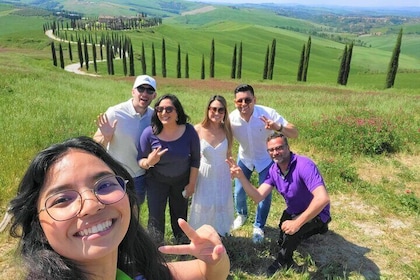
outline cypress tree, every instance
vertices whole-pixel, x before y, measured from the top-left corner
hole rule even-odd
[[[134,59],[134,56],[132,44],[130,41],[129,52],[129,59],[130,69],[130,73],[129,75],[131,76],[135,76]]]
[[[127,68],[127,62],[126,53],[126,49],[125,44],[123,47],[122,54],[123,70],[124,76],[127,76],[128,71]]]
[[[384,87],[389,88],[393,87],[398,69],[399,61],[399,57],[401,50],[401,46],[403,30],[402,27],[399,32],[396,44],[393,51],[391,59],[389,64],[388,69],[386,80],[386,85]]]
[[[240,43],[238,58],[237,75],[237,79],[241,79],[242,67],[242,40]]]
[[[71,44],[69,40],[68,44],[69,56],[70,61],[73,61],[73,58]]]
[[[155,50],[154,43],[152,43],[152,64],[151,62],[152,68],[152,76],[156,76],[156,63]]]
[[[165,40],[163,37],[162,42],[162,77],[166,78],[165,77],[167,76],[166,65],[166,51]]]
[[[210,58],[210,69],[209,74],[210,78],[214,78],[215,72],[215,44],[214,39],[213,37],[211,45]]]
[[[344,85],[344,79],[343,79],[345,71],[346,65],[345,67],[347,57],[348,49],[346,44],[342,55],[340,66],[337,81],[338,84],[343,85]]]
[[[178,44],[177,60],[177,67],[176,65],[177,69],[176,70],[177,74],[177,78],[181,78],[181,53],[180,44]]]
[[[110,59],[109,61],[110,63],[111,75],[114,75],[115,73],[114,68],[114,64],[113,59],[114,61],[114,55],[113,48],[112,44],[109,44],[110,52],[109,50],[110,55]]]
[[[232,57],[231,74],[231,78],[234,79],[235,79],[236,75],[236,68],[237,52],[237,46],[235,43]]]
[[[89,70],[89,60],[88,47],[86,39],[84,41],[84,50],[85,60],[86,70]]]
[[[60,64],[60,65],[63,70],[65,66],[64,64],[64,60],[63,51],[61,43],[59,44],[59,48]]]
[[[95,43],[92,43],[92,50],[93,58],[94,70],[96,74],[97,72],[97,54],[96,47]]]
[[[269,46],[267,46],[266,54],[264,63],[263,74],[263,78],[264,80],[267,79],[268,75],[268,69],[269,53]]]
[[[107,70],[109,75],[111,75],[111,58],[110,43],[108,39],[107,38],[106,45],[106,52]]]
[[[118,41],[118,48],[119,54],[119,58],[122,59],[122,57],[124,54],[124,49],[122,45],[122,40],[121,37]]]
[[[273,79],[274,66],[275,62],[276,46],[276,39],[273,39],[272,44],[270,59],[270,61],[268,69],[267,78],[271,80]]]
[[[78,52],[78,53],[80,64],[81,69],[83,66],[83,54],[82,50],[81,39],[79,38],[77,42]]]
[[[99,46],[100,52],[100,58],[102,62],[103,60],[103,43],[101,39],[100,44],[100,48]]]
[[[142,70],[142,74],[146,74],[147,73],[146,62],[145,49],[143,41],[142,43],[142,47],[141,60]]]
[[[185,60],[185,78],[189,78],[189,58],[188,53],[186,53]]]
[[[311,36],[309,36],[305,52],[305,57],[303,70],[302,81],[306,82],[307,81],[307,77],[309,62],[311,47]]]
[[[54,66],[57,66],[57,58],[55,48],[54,42],[51,42],[51,48],[53,63]]]
[[[302,81],[302,77],[304,61],[305,51],[306,47],[304,43],[303,45],[300,58],[298,69],[297,77],[297,81]]]
[[[353,41],[348,48],[348,49],[346,57],[345,67],[343,79],[343,84],[346,85],[347,85],[349,75],[350,71],[350,66],[352,57],[353,43]]]
[[[205,77],[205,66],[204,53],[202,56],[201,71],[201,79],[203,79],[204,81]]]

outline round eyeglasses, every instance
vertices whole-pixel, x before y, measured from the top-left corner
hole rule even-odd
[[[100,178],[94,185],[92,189],[85,190],[81,193],[75,190],[66,190],[55,193],[49,196],[45,201],[44,208],[39,210],[38,214],[45,210],[51,218],[57,221],[64,221],[69,220],[77,216],[80,212],[83,206],[83,202],[82,193],[88,191],[92,191],[99,202],[105,205],[113,204],[123,199],[126,193],[126,185],[128,181],[117,175],[107,175],[107,176]]]

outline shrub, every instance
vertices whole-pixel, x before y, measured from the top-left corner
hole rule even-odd
[[[319,147],[343,154],[361,154],[370,156],[388,153],[394,153],[398,151],[401,142],[395,131],[395,126],[389,121],[379,116],[372,116],[368,111],[362,111],[351,114],[334,117],[326,117],[320,121],[313,123],[313,130],[309,135],[309,141],[315,142],[314,144]]]

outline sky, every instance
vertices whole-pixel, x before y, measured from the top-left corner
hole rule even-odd
[[[350,6],[363,7],[404,7],[411,6],[420,7],[420,0],[354,0],[348,1],[326,0],[201,0],[201,2],[224,3],[233,3],[237,4],[242,3],[266,3],[289,4],[300,4],[313,6],[320,5]],[[197,1],[195,0],[189,0],[192,1]]]

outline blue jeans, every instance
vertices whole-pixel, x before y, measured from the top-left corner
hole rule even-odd
[[[146,192],[146,188],[145,175],[140,175],[142,176],[135,177],[133,178],[134,182],[135,192],[136,192],[137,202],[139,205],[143,203],[145,200]]]
[[[247,196],[245,191],[242,186],[242,185],[238,179],[235,179],[235,189],[234,193],[235,205],[237,213],[243,215],[248,216],[247,201]],[[259,203],[257,209],[256,214],[256,218],[254,223],[254,227],[257,227],[263,229],[266,223],[267,218],[270,210],[272,197],[272,192],[266,198]],[[252,174],[253,170],[249,170],[242,162],[243,161],[238,160],[237,164],[242,170],[246,178],[249,180]],[[270,167],[272,163],[259,173],[258,172],[259,180],[259,186],[263,183],[268,173]]]

